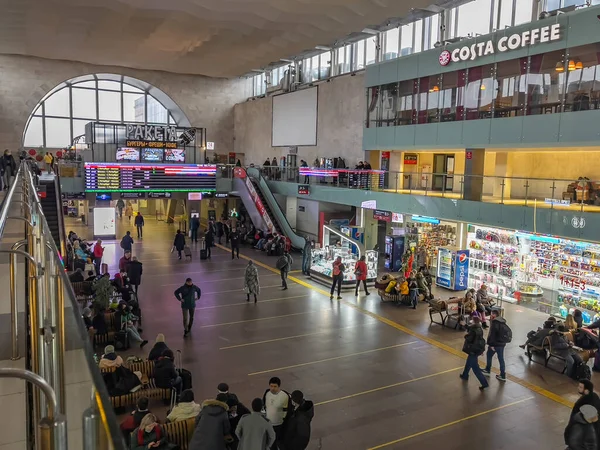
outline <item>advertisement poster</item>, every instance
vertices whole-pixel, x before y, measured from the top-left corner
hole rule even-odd
[[[456,290],[464,290],[468,288],[468,282],[469,254],[469,250],[460,250],[456,252],[456,258],[455,281],[454,285]]]
[[[114,207],[105,207],[101,208],[97,207],[93,209],[94,221],[94,237],[115,237],[116,235],[115,218],[116,216]]]

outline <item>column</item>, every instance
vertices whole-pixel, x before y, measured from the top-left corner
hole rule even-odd
[[[288,221],[292,229],[296,230],[297,226],[298,197],[286,196],[286,207],[285,214]]]
[[[498,178],[494,178],[493,196],[496,198],[509,199],[511,194],[512,168],[509,161],[509,152],[496,152],[495,170],[494,175]]]
[[[463,200],[481,201],[483,192],[485,152],[485,149],[481,148],[467,148],[465,151],[465,166],[463,184]]]

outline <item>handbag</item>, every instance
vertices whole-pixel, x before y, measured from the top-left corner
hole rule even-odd
[[[173,253],[175,249],[175,246],[173,246],[170,251],[170,253]]]

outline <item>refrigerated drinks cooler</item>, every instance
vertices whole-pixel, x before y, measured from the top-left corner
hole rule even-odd
[[[385,252],[386,256],[385,263],[385,268],[391,271],[396,272],[400,270],[402,266],[402,257],[404,253],[405,236],[385,236]]]
[[[468,289],[469,250],[462,250],[446,247],[441,247],[438,249],[437,262],[436,285],[444,287],[451,290],[460,291]]]

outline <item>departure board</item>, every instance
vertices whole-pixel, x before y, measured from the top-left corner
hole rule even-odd
[[[212,192],[216,190],[216,165],[179,164],[123,163],[85,163],[86,192]]]

